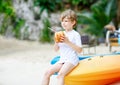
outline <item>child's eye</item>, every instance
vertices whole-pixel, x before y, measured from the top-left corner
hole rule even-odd
[[[68,22],[68,20],[63,21],[66,22]]]

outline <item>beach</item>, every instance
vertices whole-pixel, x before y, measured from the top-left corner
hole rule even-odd
[[[59,55],[59,52],[55,52],[53,49],[53,44],[46,43],[44,44],[40,43],[36,41],[24,41],[13,39],[7,39],[4,37],[0,36],[0,85],[40,85],[41,80],[44,72],[49,66],[50,65],[50,61],[56,56]],[[109,47],[105,46],[105,44],[100,44],[102,45],[96,46],[96,54],[109,54]],[[56,75],[52,75],[54,76],[51,76],[51,80],[50,85],[57,85],[57,82]],[[120,47],[113,47],[112,51],[120,51]],[[88,48],[85,48],[84,52],[86,52],[87,54]],[[93,52],[93,49],[95,48],[90,48],[91,52]],[[82,53],[81,55],[83,55]]]

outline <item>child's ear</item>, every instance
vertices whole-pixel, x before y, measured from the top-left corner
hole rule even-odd
[[[75,19],[72,23],[73,26],[73,28],[76,23]]]

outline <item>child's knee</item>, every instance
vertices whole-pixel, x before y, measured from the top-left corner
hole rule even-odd
[[[44,74],[44,76],[48,78],[52,75],[52,71],[51,70],[47,70]]]

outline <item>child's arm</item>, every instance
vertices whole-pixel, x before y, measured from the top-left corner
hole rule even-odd
[[[76,45],[69,41],[65,43],[68,45],[77,52],[80,53],[82,52],[82,48]]]
[[[60,50],[59,49],[58,43],[55,42],[54,46],[54,50],[56,51]]]

